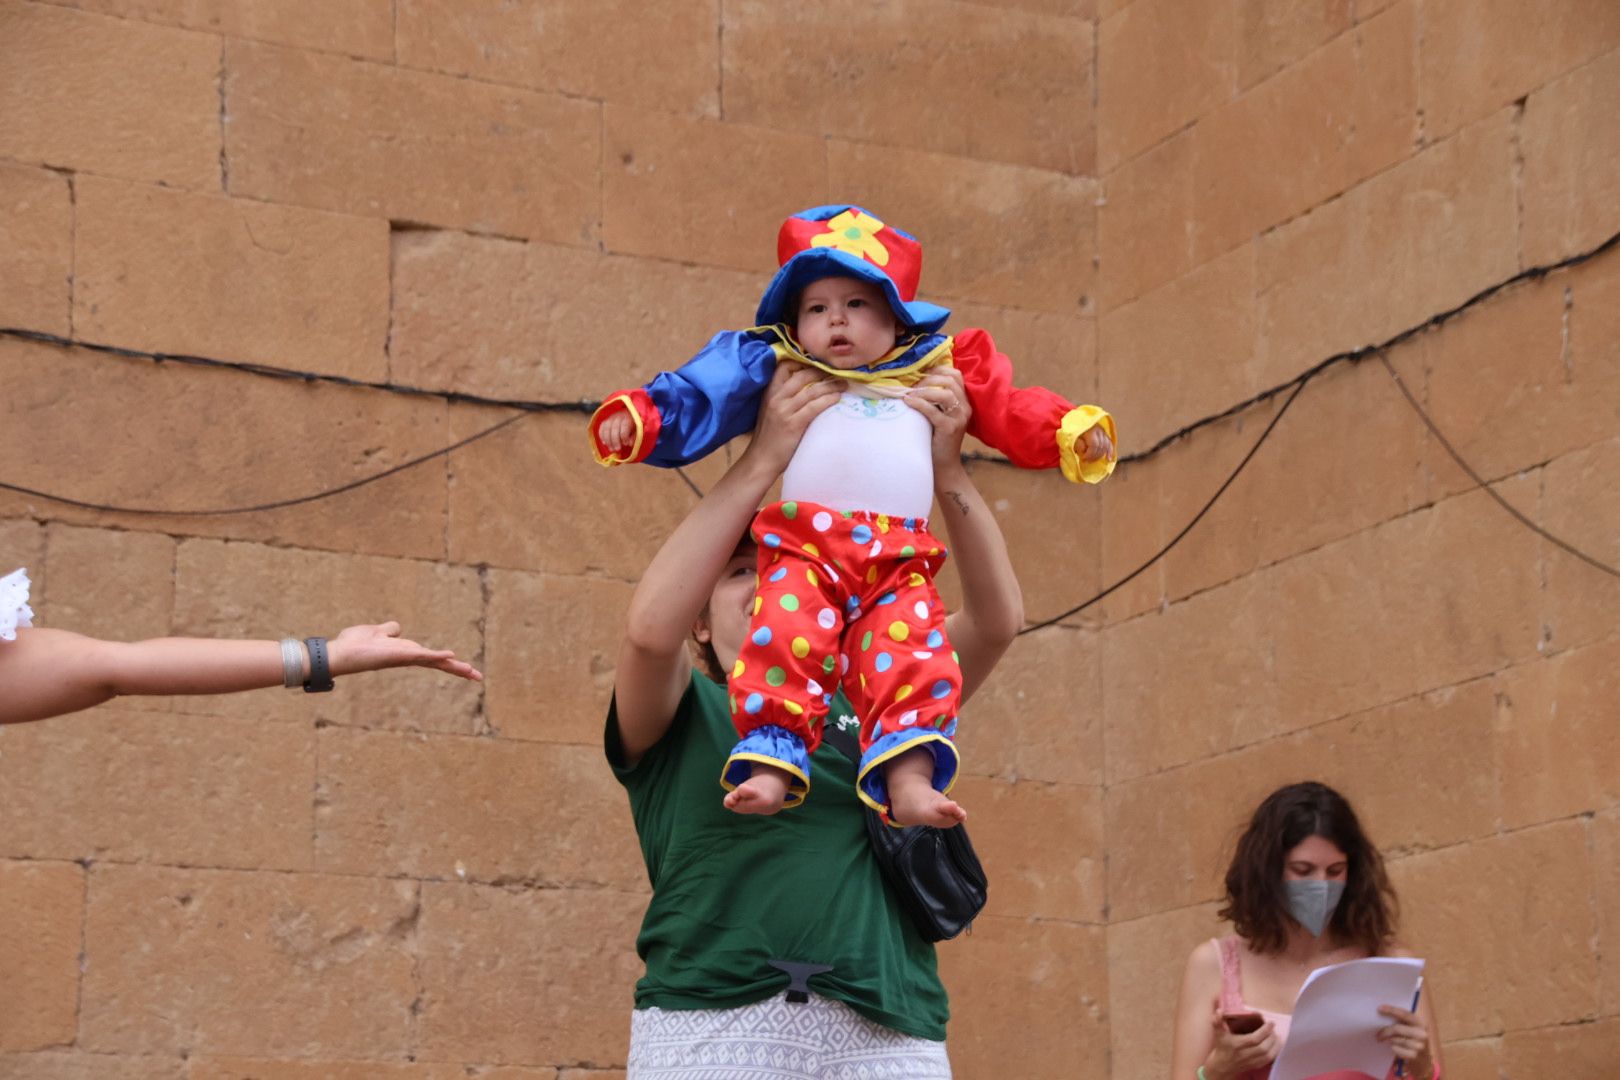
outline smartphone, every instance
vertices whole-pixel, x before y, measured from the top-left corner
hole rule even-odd
[[[1245,1035],[1256,1031],[1265,1023],[1262,1015],[1256,1012],[1234,1014],[1223,1014],[1223,1020],[1228,1031],[1235,1035]]]

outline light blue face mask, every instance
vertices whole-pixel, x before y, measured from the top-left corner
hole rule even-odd
[[[1345,883],[1341,881],[1313,880],[1288,880],[1284,883],[1289,914],[1313,936],[1320,937],[1331,918],[1344,892]]]

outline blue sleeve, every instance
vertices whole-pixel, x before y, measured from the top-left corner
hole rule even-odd
[[[737,436],[752,431],[756,424],[761,397],[775,370],[777,357],[769,339],[755,331],[727,331],[717,334],[698,354],[677,370],[660,374],[644,387],[659,412],[661,423],[654,448],[644,462],[663,467],[673,467],[699,460]]]

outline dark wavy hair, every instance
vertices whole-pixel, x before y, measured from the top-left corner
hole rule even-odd
[[[1347,855],[1346,890],[1327,927],[1338,941],[1360,945],[1370,955],[1381,955],[1393,944],[1398,918],[1398,900],[1386,874],[1381,855],[1369,841],[1347,799],[1331,788],[1316,781],[1291,784],[1274,791],[1259,805],[1239,840],[1225,879],[1226,905],[1218,912],[1258,954],[1276,954],[1285,949],[1290,921],[1283,882],[1286,854],[1311,835],[1330,841]]]

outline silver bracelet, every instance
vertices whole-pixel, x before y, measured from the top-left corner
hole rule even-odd
[[[299,639],[288,637],[279,641],[283,669],[284,687],[297,688],[301,686],[304,680],[303,672],[304,646]]]

